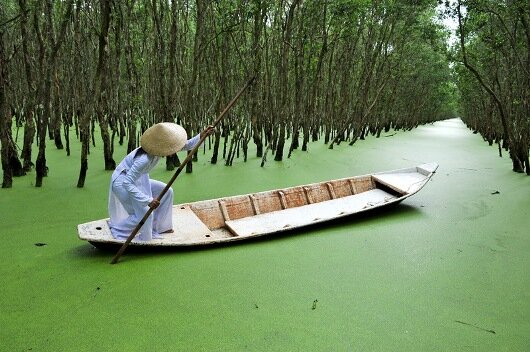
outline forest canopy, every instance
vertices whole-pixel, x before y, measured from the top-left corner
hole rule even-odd
[[[437,17],[438,0],[228,0],[220,1],[198,0],[4,0],[0,6],[0,134],[2,145],[3,187],[12,187],[12,176],[21,176],[35,168],[36,187],[41,186],[46,175],[46,139],[53,139],[55,147],[70,155],[70,143],[82,143],[78,187],[84,187],[90,146],[96,143],[104,145],[104,169],[113,170],[116,165],[113,155],[114,143],[126,144],[129,151],[137,147],[139,134],[155,122],[168,121],[179,123],[192,135],[208,125],[249,78],[255,76],[255,82],[231,111],[213,137],[212,163],[218,162],[220,141],[230,146],[221,151],[225,164],[230,165],[241,148],[246,161],[249,143],[254,143],[257,156],[265,161],[268,152],[279,162],[298,148],[305,152],[310,141],[322,140],[331,147],[346,141],[351,144],[371,133],[378,137],[383,131],[410,129],[422,124],[457,116],[459,97],[478,96],[486,103],[491,97],[458,65],[451,65],[450,57],[462,56],[458,50],[448,48],[449,33]],[[467,42],[477,42],[476,27],[471,27],[471,1],[467,1],[465,39],[470,55],[487,49]],[[467,123],[472,125],[476,107],[470,100],[462,106]],[[11,133],[15,127],[23,128],[23,140],[16,144]],[[169,171],[179,164],[178,157],[172,156],[165,161]],[[446,16],[457,18],[457,7],[453,2]],[[515,44],[508,38],[503,44],[508,49]],[[483,59],[488,60],[493,52],[487,51]],[[520,117],[528,124],[528,113]],[[493,111],[488,118],[497,119]],[[36,157],[31,153],[38,146]]]

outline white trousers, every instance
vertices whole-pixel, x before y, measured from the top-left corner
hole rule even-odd
[[[113,221],[111,229],[113,236],[120,239],[126,239],[131,233],[141,220],[149,209],[149,207],[140,204],[132,199],[127,191],[122,187],[121,176],[114,180],[112,187],[112,191],[120,201],[127,212],[129,216],[119,221]],[[153,211],[140,230],[136,238],[147,242],[153,238],[158,238],[162,237],[160,234],[173,228],[172,221],[173,191],[170,187],[160,202],[160,206]],[[156,198],[162,191],[166,185],[165,183],[155,180],[150,179],[150,187],[153,198]]]

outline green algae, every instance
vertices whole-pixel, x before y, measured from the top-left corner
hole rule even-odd
[[[102,170],[101,146],[92,147],[86,185],[84,189],[76,189],[80,150],[74,149],[70,158],[50,145],[47,156],[50,173],[41,189],[33,187],[34,173],[14,180],[12,189],[0,190],[0,256],[5,260],[1,266],[0,331],[0,351],[99,351],[110,350],[139,351],[357,351],[526,351],[530,349],[530,243],[528,218],[530,178],[510,171],[510,159],[497,157],[496,150],[464,127],[460,120],[448,120],[378,139],[371,137],[352,146],[342,144],[329,151],[323,143],[312,143],[308,153],[298,151],[282,162],[269,161],[262,169],[258,158],[250,158],[246,164],[236,159],[234,166],[210,165],[202,151],[191,175],[181,174],[173,187],[177,203],[252,192],[398,168],[434,161],[441,165],[431,182],[418,194],[394,208],[262,240],[205,249],[136,253],[127,253],[118,265],[108,265],[113,253],[102,252],[77,239],[76,224],[107,216],[106,203],[110,173]],[[164,181],[172,177],[161,164],[150,176]],[[118,160],[126,153],[120,146],[115,154]]]

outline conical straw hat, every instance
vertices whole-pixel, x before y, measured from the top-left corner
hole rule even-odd
[[[177,152],[183,148],[187,141],[187,134],[183,127],[174,123],[162,122],[152,126],[145,131],[141,137],[140,142],[141,147],[149,154],[162,157],[171,155]]]

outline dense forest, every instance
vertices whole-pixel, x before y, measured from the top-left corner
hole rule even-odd
[[[455,68],[458,88],[461,95],[460,103],[462,120],[473,130],[480,133],[489,144],[497,143],[499,153],[502,157],[502,149],[507,150],[512,161],[514,171],[530,173],[529,153],[530,141],[530,0],[491,1],[487,0],[459,0],[448,7],[448,14],[457,20],[459,36],[455,56]]]
[[[250,142],[265,164],[268,155],[278,162],[297,150],[306,151],[310,142],[322,141],[332,147],[340,143],[352,144],[368,135],[378,136],[390,130],[408,130],[423,124],[458,116],[490,143],[499,143],[499,151],[508,150],[516,171],[530,173],[528,158],[529,144],[530,35],[528,26],[530,6],[527,0],[496,1],[484,0],[451,1],[445,4],[445,13],[440,14],[438,0],[6,0],[0,4],[0,137],[2,148],[3,188],[12,187],[12,176],[22,176],[34,169],[38,188],[47,174],[45,140],[53,140],[55,147],[70,155],[70,143],[82,143],[77,187],[84,187],[91,145],[102,144],[104,152],[101,167],[112,171],[116,165],[113,155],[115,142],[134,150],[142,131],[156,122],[171,121],[183,125],[190,134],[198,133],[215,118],[237,91],[252,77],[256,79],[213,136],[211,163],[217,163],[220,158],[229,166],[240,153],[246,161]],[[458,23],[458,40],[451,47],[448,30],[440,23],[443,15]],[[175,155],[166,159],[166,168],[172,171],[180,162]]]

